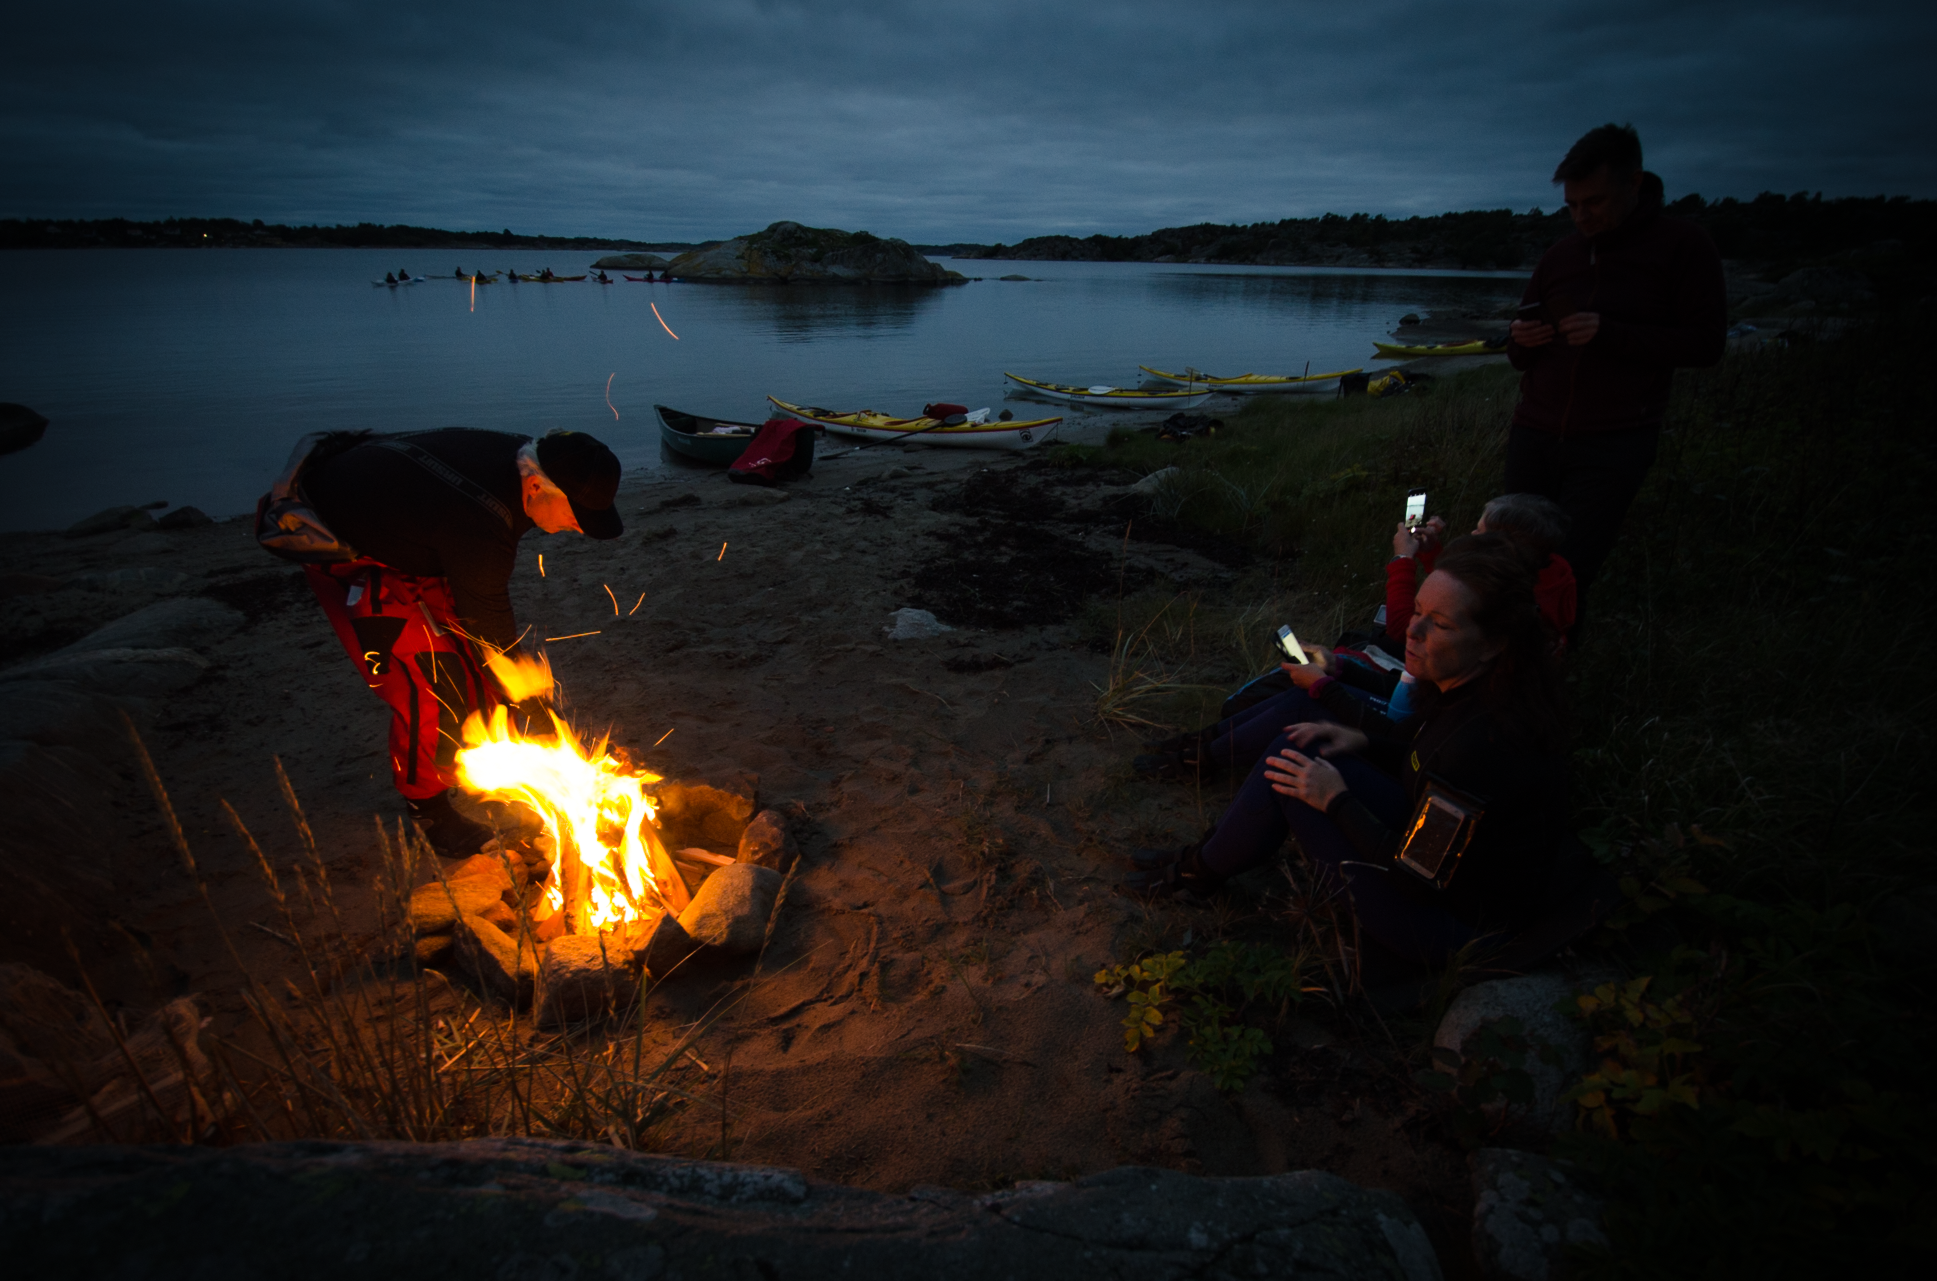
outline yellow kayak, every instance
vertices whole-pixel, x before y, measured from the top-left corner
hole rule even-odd
[[[1217,377],[1191,371],[1181,374],[1167,372],[1140,365],[1142,371],[1158,379],[1189,388],[1203,388],[1215,391],[1239,394],[1254,394],[1274,392],[1307,392],[1333,390],[1342,375],[1361,372],[1361,368],[1310,375],[1286,376],[1250,374],[1231,377]]]
[[[1459,343],[1448,343],[1426,346],[1391,344],[1379,342],[1374,343],[1379,357],[1408,359],[1417,357],[1478,355],[1500,353],[1505,350],[1506,342],[1502,340],[1496,343],[1483,340],[1475,340]]]
[[[769,401],[784,412],[801,420],[820,425],[835,434],[877,440],[908,437],[920,433],[919,440],[937,446],[1026,450],[1054,436],[1063,420],[1059,417],[1026,421],[982,421],[974,418],[956,425],[939,425],[941,421],[930,417],[897,418],[870,410],[847,413],[794,404],[769,395]]]
[[[1007,372],[1006,377],[1039,395],[1076,403],[1123,408],[1168,408],[1181,409],[1196,408],[1212,395],[1211,389],[1197,391],[1184,390],[1147,392],[1139,389],[1102,385],[1083,387],[1057,384],[1029,379]]]

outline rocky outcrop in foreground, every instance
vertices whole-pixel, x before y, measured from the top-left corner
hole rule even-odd
[[[967,278],[930,261],[904,240],[878,238],[864,231],[850,233],[834,229],[809,228],[790,221],[780,221],[759,232],[679,255],[666,270],[674,279],[716,282],[775,283],[864,283],[869,282],[942,284],[961,283]]]
[[[923,1187],[897,1196],[810,1181],[789,1169],[674,1159],[570,1142],[484,1140],[444,1144],[298,1142],[228,1148],[15,1148],[0,1150],[0,1245],[19,1276],[246,1277],[436,1276],[533,1278],[862,1277],[922,1276],[928,1281],[1289,1276],[1437,1281],[1441,1274],[1426,1236],[1400,1198],[1315,1171],[1254,1178],[1202,1178],[1156,1169],[1122,1168],[1070,1183],[1028,1183],[985,1197]]]

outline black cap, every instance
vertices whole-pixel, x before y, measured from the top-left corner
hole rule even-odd
[[[590,538],[613,539],[622,533],[622,522],[614,506],[621,473],[620,463],[609,448],[590,434],[570,431],[553,431],[535,442],[539,466],[555,486],[565,494],[581,530]]]

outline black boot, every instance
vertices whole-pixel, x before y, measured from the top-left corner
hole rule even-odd
[[[1130,896],[1149,899],[1177,896],[1200,900],[1209,898],[1221,888],[1223,880],[1204,865],[1201,855],[1202,841],[1182,848],[1167,851],[1137,850],[1130,856],[1139,869],[1122,883],[1122,891]]]
[[[453,806],[448,789],[432,797],[408,802],[412,817],[425,838],[440,856],[462,858],[476,853],[495,835],[491,829],[459,813]]]

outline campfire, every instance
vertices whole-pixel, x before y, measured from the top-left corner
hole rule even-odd
[[[755,788],[726,789],[672,782],[630,763],[603,738],[589,744],[556,712],[545,725],[520,726],[508,706],[469,718],[456,762],[460,785],[479,799],[517,804],[535,816],[542,835],[503,838],[414,892],[410,906],[420,962],[433,963],[454,947],[457,968],[516,1004],[533,999],[537,1021],[554,1025],[608,1013],[629,1004],[643,977],[661,978],[703,945],[731,953],[757,949],[794,847],[784,814],[756,811]],[[551,692],[553,681],[547,660],[492,657],[491,668],[514,702]]]

